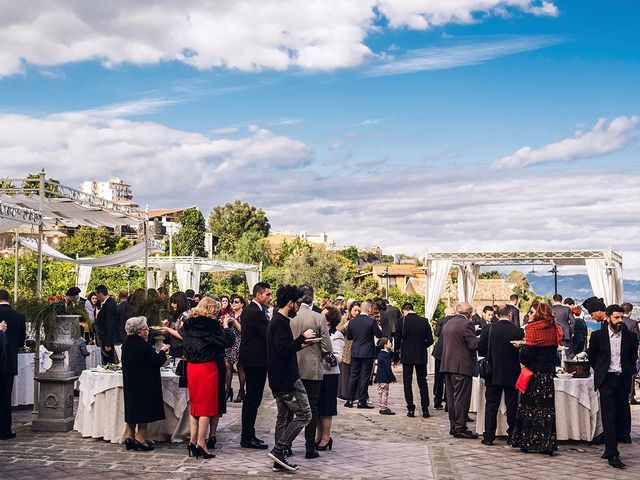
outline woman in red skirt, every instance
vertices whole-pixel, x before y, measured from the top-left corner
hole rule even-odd
[[[210,458],[215,456],[209,452],[208,447],[213,449],[211,438],[207,440],[207,432],[211,423],[211,431],[214,435],[220,412],[220,396],[224,400],[225,395],[224,388],[220,389],[220,380],[224,378],[225,372],[218,367],[224,356],[225,350],[234,344],[235,337],[233,328],[229,328],[226,316],[220,321],[216,319],[220,306],[219,302],[209,297],[205,297],[199,303],[189,314],[189,318],[185,320],[180,334],[183,339],[184,354],[187,361],[187,377],[190,400],[190,442],[188,446],[188,453],[197,457]]]

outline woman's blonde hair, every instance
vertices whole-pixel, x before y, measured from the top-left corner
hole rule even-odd
[[[221,307],[221,303],[213,298],[205,296],[190,312],[190,317],[206,317],[215,318],[216,314],[217,314]]]

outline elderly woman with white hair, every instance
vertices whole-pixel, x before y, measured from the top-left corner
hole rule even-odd
[[[145,316],[131,318],[126,321],[125,330],[127,336],[122,347],[122,361],[124,404],[126,428],[126,436],[125,445],[127,450],[142,451],[149,451],[154,449],[153,444],[144,439],[148,423],[165,419],[160,369],[166,361],[166,353],[169,349],[169,345],[163,345],[160,351],[156,353],[152,345],[148,343],[149,328]]]

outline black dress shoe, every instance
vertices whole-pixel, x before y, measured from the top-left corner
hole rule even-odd
[[[320,455],[317,450],[313,449],[314,450],[308,450],[310,449],[306,450],[305,457],[307,459],[314,459],[319,457]]]
[[[469,430],[465,430],[463,431],[455,431],[453,434],[454,438],[474,439],[478,439],[478,435],[474,433]]]
[[[615,468],[622,469],[626,467],[626,465],[620,460],[619,456],[614,456],[608,459],[608,461],[609,465]]]
[[[454,435],[455,431],[453,428],[450,428],[449,433],[449,435]]]
[[[423,412],[422,417],[425,418],[429,418],[431,417],[430,413],[428,409],[425,409]]]
[[[348,401],[346,402],[345,402],[344,406],[347,408],[353,408],[353,403],[352,401]]]
[[[492,440],[483,439],[481,442],[481,444],[489,446],[493,446],[494,444]]]
[[[12,439],[16,437],[16,433],[14,432],[9,432],[8,434],[4,434],[0,436],[0,440],[7,440]]]
[[[626,434],[628,435],[620,435],[617,439],[618,442],[620,443],[631,444],[632,442],[630,435]]]
[[[357,408],[360,409],[373,409],[374,407],[375,406],[368,404],[370,403],[364,402],[366,403],[358,403]]]
[[[602,456],[601,454],[601,459],[607,459],[610,457],[605,453],[607,452],[603,452]]]
[[[414,418],[415,416],[415,411],[413,410],[409,410],[407,413],[407,417]]]
[[[474,419],[467,415],[465,419],[465,421],[470,423],[475,422],[475,419]]]
[[[255,439],[251,439],[250,441],[241,441],[241,447],[243,448],[258,449],[263,450],[268,448],[268,445],[259,442]]]
[[[262,440],[254,436],[253,438],[255,439],[253,440],[259,443],[264,444],[266,443]]]
[[[436,410],[440,410],[444,408],[442,404],[440,403],[436,403],[435,405],[434,403],[434,407]]]

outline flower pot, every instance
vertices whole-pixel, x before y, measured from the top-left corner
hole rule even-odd
[[[43,344],[46,349],[53,352],[50,356],[52,363],[51,367],[47,370],[48,373],[67,372],[69,368],[63,364],[65,357],[64,352],[68,351],[73,346],[73,336],[80,317],[77,315],[56,315],[55,327],[46,332]]]

